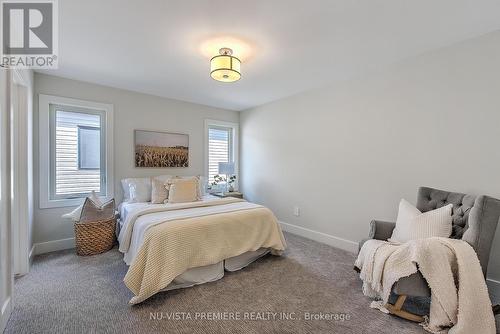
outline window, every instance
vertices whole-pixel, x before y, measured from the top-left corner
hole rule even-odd
[[[39,103],[40,111],[40,208],[77,205],[89,194],[94,191],[101,196],[109,198],[113,196],[112,168],[112,106],[110,105],[44,95],[40,95]]]
[[[235,166],[235,175],[238,175],[238,152],[237,150],[238,146],[237,142],[238,136],[238,124],[226,122],[210,120],[206,120],[205,126],[206,130],[206,139],[207,143],[206,148],[206,173],[209,185],[213,182],[214,176],[218,174],[219,162],[233,162]]]
[[[51,147],[55,149],[52,155],[56,155],[51,159],[51,174],[55,182],[51,183],[52,188],[50,194],[50,200],[66,198],[85,197],[93,190],[101,196],[105,195],[105,177],[101,174],[101,170],[105,171],[105,164],[101,165],[100,160],[101,150],[105,149],[105,142],[101,140],[100,132],[106,130],[100,126],[105,122],[104,111],[79,108],[69,106],[50,104],[50,122],[49,127],[51,142]]]
[[[78,166],[79,170],[88,169],[100,169],[100,126],[96,127],[84,126],[78,125]]]
[[[210,126],[208,130],[208,176],[209,180],[213,180],[215,175],[219,174],[218,170],[219,162],[232,162],[232,150],[229,149],[232,145],[232,128],[227,128],[214,126]]]

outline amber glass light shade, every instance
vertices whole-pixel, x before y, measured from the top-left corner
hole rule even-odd
[[[241,63],[239,59],[231,55],[219,55],[211,58],[211,77],[217,81],[226,82],[233,82],[239,80],[241,77]]]

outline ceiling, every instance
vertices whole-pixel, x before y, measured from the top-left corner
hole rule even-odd
[[[44,73],[227,109],[243,110],[317,87],[362,75],[423,52],[500,29],[500,0],[254,0],[250,1],[190,0],[167,1],[163,0],[131,1],[114,0],[59,0],[59,69]],[[209,78],[209,60],[221,46],[233,48],[242,61],[242,79],[235,83],[221,83]]]

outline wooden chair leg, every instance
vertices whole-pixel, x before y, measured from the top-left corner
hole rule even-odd
[[[416,322],[423,322],[424,318],[423,317],[409,312],[404,310],[402,310],[403,305],[407,297],[406,295],[399,295],[394,305],[388,303],[384,306],[389,310],[390,314],[392,314],[405,319],[408,320]]]

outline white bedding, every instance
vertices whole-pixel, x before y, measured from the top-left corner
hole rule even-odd
[[[143,242],[145,233],[149,227],[162,223],[166,224],[170,221],[214,214],[261,207],[261,206],[253,203],[245,202],[241,202],[222,204],[229,200],[209,195],[205,195],[201,201],[190,203],[164,204],[138,203],[122,203],[119,208],[121,217],[120,219],[122,224],[118,238],[120,245],[120,251],[124,253],[124,260],[128,266],[131,264],[140,248]],[[206,206],[199,206],[205,203],[213,203],[219,201],[222,205]],[[157,212],[142,214],[141,212],[149,211],[151,209],[159,211]],[[161,211],[164,207],[167,211]]]
[[[150,202],[141,202],[135,203],[123,202],[118,205],[118,210],[120,213],[120,224],[123,224],[129,213],[133,211],[142,209],[146,208],[157,207],[167,207],[173,204],[153,204]],[[201,201],[212,201],[221,198],[207,194],[202,197]]]
[[[129,213],[137,210],[141,210],[146,208],[163,207],[168,207],[173,205],[171,204],[153,204],[150,202],[137,202],[135,203],[123,202],[118,206],[118,210],[120,214],[120,218],[119,222],[121,227],[126,219]],[[221,198],[211,195],[207,194],[202,197],[201,201],[211,201],[220,199]]]

